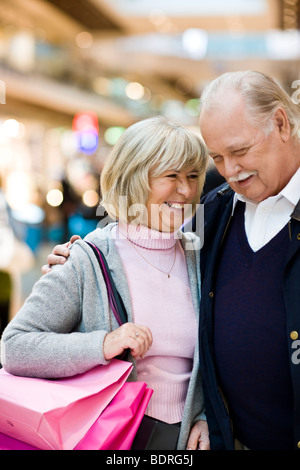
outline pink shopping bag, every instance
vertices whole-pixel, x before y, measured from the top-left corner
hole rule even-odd
[[[92,426],[85,436],[76,446],[74,450],[130,450],[131,446],[146,410],[148,404],[154,390],[148,388],[144,382],[126,382],[116,396]]]
[[[3,450],[23,450],[21,451],[30,450],[41,450],[34,447],[32,446],[23,442],[8,436],[0,433],[0,451]]]
[[[96,421],[77,445],[74,450],[130,450],[132,444],[143,417],[148,404],[154,390],[148,388],[144,382],[127,382],[122,387],[115,397],[100,415]],[[0,450],[40,450],[30,445],[0,433]]]
[[[0,374],[0,433],[19,440],[34,447],[46,450],[72,450],[83,437],[120,389],[128,377],[132,369],[132,364],[127,362],[114,359],[108,365],[95,367],[91,370],[77,376],[64,379],[50,380],[13,376],[1,369]]]

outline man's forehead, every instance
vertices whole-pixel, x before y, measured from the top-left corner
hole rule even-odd
[[[250,146],[251,146],[252,140],[253,139],[242,139],[244,140],[238,139],[240,140],[232,141],[231,139],[230,144],[229,142],[227,146],[225,143],[224,149],[229,152],[234,152],[238,150],[246,148]],[[209,154],[213,154],[217,153],[217,149],[212,147],[207,147]]]

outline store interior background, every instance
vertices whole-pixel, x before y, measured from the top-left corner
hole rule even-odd
[[[198,105],[202,90],[207,82],[226,71],[254,69],[269,73],[282,83],[290,95],[300,90],[300,0],[120,0],[0,0],[0,182],[9,207],[11,223],[17,238],[27,249],[18,251],[9,269],[14,280],[14,301],[11,316],[18,309],[41,274],[41,266],[54,245],[68,240],[70,235],[75,233],[83,236],[97,226],[103,213],[99,209],[99,175],[107,154],[122,132],[135,121],[156,115],[163,115],[198,131]],[[77,118],[91,112],[93,126]]]

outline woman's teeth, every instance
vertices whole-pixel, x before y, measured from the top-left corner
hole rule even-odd
[[[184,203],[170,203],[166,202],[164,203],[170,207],[170,208],[179,209],[183,209],[184,207]]]

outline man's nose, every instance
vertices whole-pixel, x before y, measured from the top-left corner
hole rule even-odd
[[[225,159],[224,157],[224,173],[223,175],[227,181],[230,177],[236,176],[239,171],[241,171],[241,166],[240,166],[235,158],[229,158]]]

